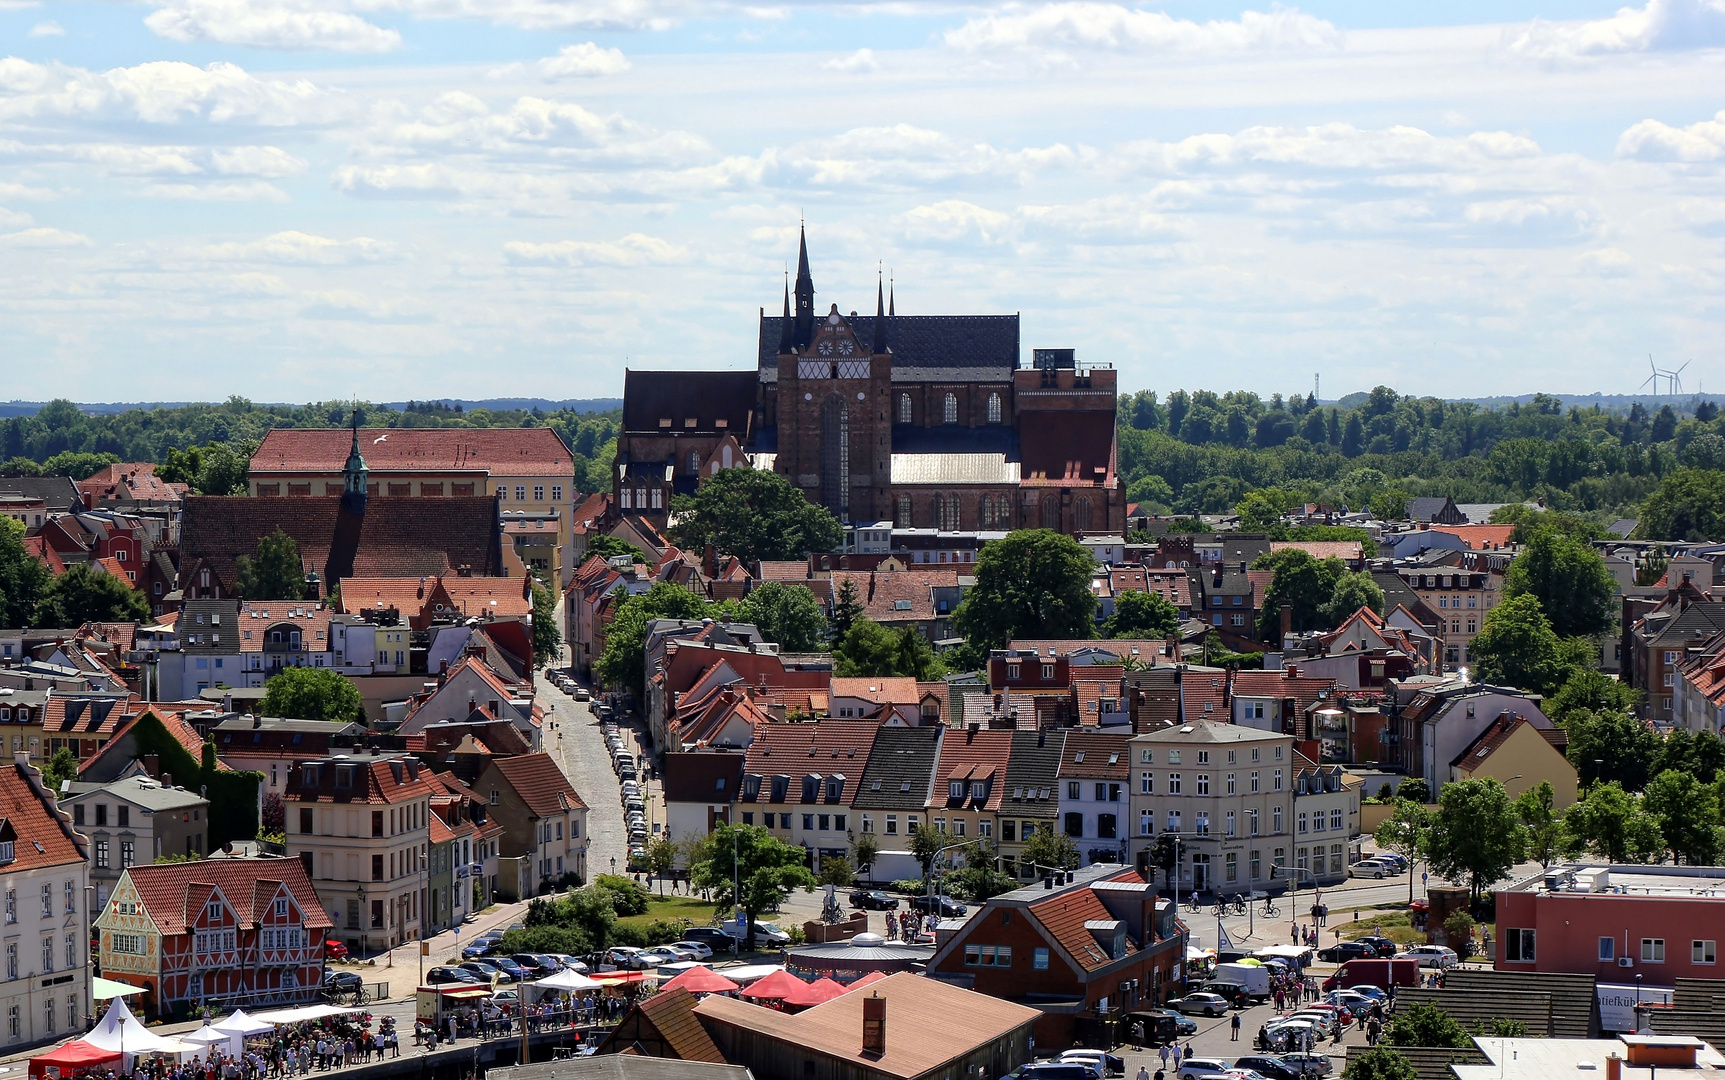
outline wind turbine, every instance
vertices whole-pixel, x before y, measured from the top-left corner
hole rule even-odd
[[[1680,395],[1682,386],[1680,374],[1693,361],[1687,361],[1675,371],[1665,371],[1668,381],[1668,387],[1672,395]]]
[[[1653,394],[1656,398],[1659,392],[1658,388],[1661,375],[1660,371],[1654,364],[1651,354],[1649,356],[1649,362],[1651,373],[1649,379],[1645,381],[1641,385],[1640,389],[1645,389],[1651,382],[1653,389]]]

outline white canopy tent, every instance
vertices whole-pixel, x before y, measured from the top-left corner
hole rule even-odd
[[[343,1007],[318,1004],[306,1006],[263,1012],[253,1015],[248,1019],[272,1025],[294,1023],[319,1019],[337,1015],[365,1011],[359,1008]]]
[[[215,1030],[239,1036],[246,1036],[273,1032],[274,1023],[247,1014],[242,1010],[238,1010],[222,1021],[211,1025]]]
[[[144,988],[134,986],[120,981],[107,979],[96,975],[92,980],[92,993],[95,1000],[108,1000],[115,997],[134,995],[146,992]]]
[[[219,1030],[211,1026],[207,1023],[196,1031],[178,1036],[181,1042],[201,1047],[220,1047],[228,1053],[239,1053],[243,1048],[243,1036]]]
[[[114,997],[106,1012],[93,1030],[84,1036],[84,1041],[103,1049],[130,1054],[149,1053],[183,1053],[186,1048],[180,1041],[161,1037],[147,1030],[130,1011],[123,996]],[[202,1047],[191,1047],[195,1052]]]
[[[537,990],[543,992],[577,992],[601,989],[601,985],[598,981],[574,971],[565,969],[535,982],[523,984],[525,989]]]

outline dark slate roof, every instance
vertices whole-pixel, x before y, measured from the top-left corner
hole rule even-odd
[[[949,426],[924,427],[909,425],[895,425],[892,430],[892,452],[896,454],[974,454],[991,453],[1002,454],[1008,462],[1021,460],[1017,431],[1008,424],[975,427]]]
[[[477,576],[502,575],[500,531],[496,503],[489,497],[424,498],[372,496],[362,518],[341,513],[341,496],[317,496],[281,498],[194,496],[185,499],[182,515],[181,572],[190,572],[204,559],[230,590],[237,578],[235,559],[255,555],[259,540],[279,528],[295,539],[303,564],[319,573],[327,589],[332,580],[354,576],[379,577],[441,576],[465,565]]]
[[[1058,480],[1069,475],[1076,482],[1099,483],[1106,475],[1095,470],[1109,470],[1113,463],[1114,429],[1114,409],[1072,412],[1021,412],[1018,417],[1022,450],[1023,472],[1027,479],[1043,476],[1050,480]]]
[[[928,801],[943,728],[937,727],[882,727],[877,731],[853,806],[857,809],[886,809],[921,810]]]
[[[1271,553],[1271,540],[1266,534],[1248,533],[1221,533],[1215,540],[1221,544],[1223,561],[1232,564],[1245,563],[1249,564],[1262,555]]]
[[[1057,776],[1065,733],[1059,730],[1015,730],[1012,743],[999,813],[1031,818],[1055,818],[1058,803]],[[1015,791],[1032,788],[1049,790],[1049,798],[1015,796]]]
[[[0,477],[0,494],[16,494],[43,499],[49,511],[66,512],[83,509],[82,499],[72,478],[61,476],[39,477]]]
[[[1447,497],[1418,497],[1407,500],[1406,509],[1409,520],[1420,522],[1445,521],[1449,523],[1460,523],[1466,520],[1465,516],[1455,507],[1451,498]],[[1445,514],[1446,509],[1451,512]]]
[[[757,374],[751,371],[644,371],[626,370],[622,427],[624,431],[712,434],[720,430],[715,420],[727,420],[726,428],[741,444],[748,445],[749,425],[755,403]],[[661,429],[660,420],[671,419],[671,428]],[[698,422],[694,428],[685,427],[685,420],[692,418]]]
[[[970,369],[1016,369],[1019,365],[1020,346],[1019,315],[890,316],[888,332],[894,368]],[[761,316],[758,367],[775,371],[784,316]],[[873,341],[875,316],[849,316],[850,326],[861,341]]]
[[[1419,1080],[1454,1080],[1455,1073],[1451,1070],[1450,1065],[1489,1065],[1489,1058],[1475,1046],[1464,1048],[1432,1047],[1404,1047],[1394,1046],[1388,1047],[1409,1062],[1413,1067]],[[1346,1046],[1347,1057],[1350,1061],[1368,1049],[1365,1045]]]
[[[1398,606],[1403,606],[1418,619],[1429,622],[1436,622],[1436,617],[1399,574],[1391,571],[1374,571],[1371,575],[1374,582],[1379,585],[1384,594],[1386,614],[1393,611]]]

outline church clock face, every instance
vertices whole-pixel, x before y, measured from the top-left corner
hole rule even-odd
[[[855,344],[848,340],[844,340],[838,343],[838,350],[841,355],[848,356],[853,354],[855,350]]]
[[[829,356],[833,354],[834,348],[833,342],[829,340],[822,340],[817,347],[817,351],[824,356]]]

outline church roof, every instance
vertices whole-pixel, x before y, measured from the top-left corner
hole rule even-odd
[[[1020,342],[1019,315],[889,316],[889,339],[895,375],[903,369],[932,368],[963,370],[974,378],[975,369],[1000,369],[998,376],[1004,380],[1019,366]],[[775,371],[783,328],[783,316],[761,316],[758,365],[762,370]],[[859,341],[874,341],[875,316],[854,314],[847,319]]]
[[[626,371],[622,430],[633,432],[663,431],[668,435],[686,432],[710,434],[723,429],[735,435],[740,443],[747,444],[755,398],[756,373],[749,371]],[[772,343],[776,357],[777,336]],[[689,419],[696,421],[693,427],[688,426]]]

